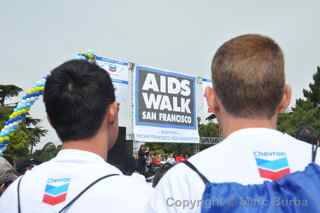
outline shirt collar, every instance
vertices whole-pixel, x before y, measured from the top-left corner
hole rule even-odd
[[[238,130],[232,133],[224,139],[231,139],[235,137],[238,137],[244,135],[244,136],[253,135],[273,135],[275,136],[286,135],[281,132],[275,129],[267,128],[245,128]]]
[[[110,172],[115,173],[122,174],[122,172],[116,167],[110,164],[103,159],[103,158],[96,154],[91,152],[75,149],[62,149],[52,161],[55,162],[73,163],[88,164],[100,165],[108,169]]]
[[[106,162],[103,158],[96,154],[91,152],[75,149],[62,149],[57,155],[55,158],[55,160],[61,161],[66,160],[76,160],[88,162],[102,163],[106,164]]]

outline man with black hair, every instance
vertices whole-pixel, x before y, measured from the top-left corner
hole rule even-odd
[[[115,99],[114,88],[110,77],[106,71],[94,64],[80,60],[71,60],[55,68],[47,78],[43,100],[45,104],[47,115],[50,123],[63,143],[63,148],[54,159],[33,168],[11,185],[0,200],[0,211],[8,213],[25,212],[39,213],[52,212],[73,212],[77,213],[86,212],[143,212],[149,195],[152,189],[142,178],[125,176],[120,170],[106,162],[108,152],[116,141],[118,133],[118,116],[119,106]]]

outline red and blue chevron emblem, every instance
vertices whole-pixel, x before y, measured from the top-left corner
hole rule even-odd
[[[282,152],[254,152],[257,166],[259,171],[260,177],[268,179],[273,181],[278,179],[290,173],[289,163],[288,162],[287,158],[286,153]]]
[[[66,199],[69,186],[70,182],[70,178],[54,179],[50,178],[49,180],[48,178],[47,184],[45,188],[45,192],[43,197],[42,202],[53,206],[61,203],[65,201]]]

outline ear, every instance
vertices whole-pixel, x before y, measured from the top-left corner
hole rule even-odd
[[[285,111],[288,107],[290,103],[291,99],[292,93],[291,87],[289,85],[285,85],[283,96],[281,101],[278,107],[277,112],[280,113],[285,112]]]
[[[116,121],[117,123],[118,118],[118,114],[119,108],[118,103],[114,102],[108,106],[107,113],[107,120],[108,124],[109,124],[113,125]]]
[[[50,125],[52,126],[51,120],[50,119],[48,115],[47,114],[47,119]]]
[[[215,113],[220,110],[219,109],[219,108],[217,103],[216,94],[215,90],[211,87],[206,87],[205,92],[205,96],[207,101],[208,107],[208,112],[211,113]]]
[[[206,87],[205,89],[205,93],[204,95],[206,99],[208,107],[208,113],[213,113],[213,99],[214,99],[213,95],[213,91],[212,87]]]

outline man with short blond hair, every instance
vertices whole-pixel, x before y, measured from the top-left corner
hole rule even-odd
[[[278,115],[286,109],[290,103],[291,93],[290,87],[285,84],[284,63],[284,57],[281,49],[276,42],[266,36],[249,34],[236,37],[223,44],[217,51],[212,62],[212,68],[213,88],[206,88],[206,94],[209,107],[213,109],[223,133],[224,140],[216,146],[207,149],[193,156],[185,163],[181,163],[169,170],[159,183],[149,206],[149,211],[163,213],[167,212],[174,213],[181,212],[185,213],[200,212],[201,203],[206,183],[224,183],[229,182],[244,184],[260,184],[267,180],[272,181],[296,171],[302,171],[311,161],[311,145],[284,134],[276,130]],[[211,200],[219,203],[225,201]]]

